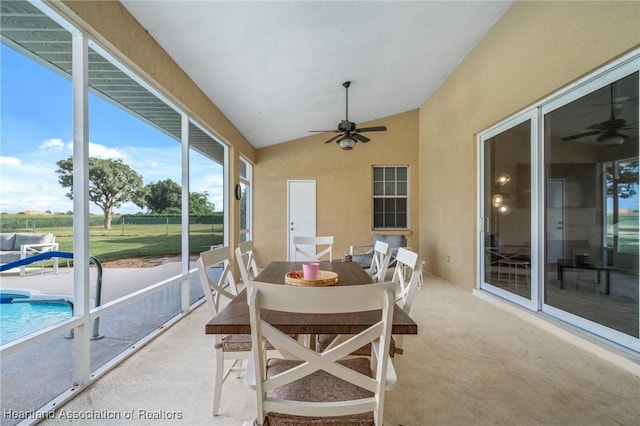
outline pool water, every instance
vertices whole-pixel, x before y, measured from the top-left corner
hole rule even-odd
[[[11,303],[10,300],[16,298],[15,295],[11,297],[3,293],[0,297],[0,346],[21,337],[72,317],[72,311],[69,305],[62,301],[52,301],[28,303]]]

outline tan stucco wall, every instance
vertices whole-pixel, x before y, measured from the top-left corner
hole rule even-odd
[[[477,134],[487,128],[639,45],[640,41],[640,2],[523,2],[515,2],[501,19],[424,105],[419,110],[420,254],[432,272],[459,286],[469,289],[476,287],[477,249]]]
[[[357,143],[352,151],[343,151],[334,143],[328,144],[322,143],[332,135],[321,134],[257,150],[257,163],[254,169],[254,232],[253,237],[258,264],[263,266],[274,260],[287,259],[287,180],[316,180],[317,235],[333,235],[335,240],[333,251],[335,258],[340,258],[348,249],[350,244],[365,244],[371,241],[372,229],[371,207],[372,201],[372,165],[410,165],[410,229],[406,233],[409,246],[418,247],[418,193],[419,189],[417,165],[418,153],[418,112],[415,110],[366,123],[357,123],[362,127],[387,125],[388,131],[366,134],[372,139],[368,144]]]

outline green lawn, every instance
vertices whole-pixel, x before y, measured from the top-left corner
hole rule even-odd
[[[112,229],[104,229],[101,220],[92,220],[90,228],[90,254],[104,261],[146,256],[153,256],[176,255],[181,253],[181,224],[127,224],[123,227],[114,219]],[[0,222],[3,232],[35,232],[40,233],[49,232],[55,235],[60,251],[73,252],[73,226],[54,226],[63,222],[54,218],[44,219],[41,215],[33,218],[23,215],[1,215]],[[223,244],[223,224],[191,224],[189,252],[195,254],[209,249],[211,245]],[[12,223],[16,216],[20,218],[20,224],[32,225],[31,220],[35,220],[35,226],[19,228],[4,226]]]

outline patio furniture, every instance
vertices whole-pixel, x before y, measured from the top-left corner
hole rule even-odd
[[[221,296],[233,300],[237,294],[236,284],[230,267],[230,251],[228,246],[202,252],[197,262],[197,268],[207,305],[212,316],[219,312]],[[214,336],[216,355],[216,370],[213,400],[213,416],[218,414],[223,383],[233,370],[239,376],[243,369],[242,360],[248,358],[251,348],[251,340],[247,335],[224,334],[218,334]],[[225,373],[224,369],[224,361],[232,358],[232,363]]]
[[[529,284],[530,266],[530,260],[522,259],[515,257],[503,257],[498,260],[498,281],[502,280],[503,268],[506,268],[507,283],[509,284],[514,283],[517,290],[520,282],[520,271],[524,272],[524,282],[528,288]]]
[[[256,264],[253,249],[253,245],[252,241],[240,242],[235,251],[236,261],[244,284],[254,279],[259,274],[259,270]]]
[[[294,260],[310,260],[319,261],[328,255],[328,260],[332,262],[332,248],[334,241],[334,236],[318,236],[314,237],[308,236],[293,236],[294,252]],[[325,247],[318,251],[318,246]]]
[[[397,285],[395,301],[409,315],[414,297],[422,278],[422,262],[418,260],[418,254],[409,250],[404,248],[400,248],[396,257],[397,261],[392,280]],[[402,346],[403,340],[403,336],[397,336],[395,339],[395,353],[402,354],[403,350]]]
[[[20,260],[50,251],[58,251],[59,244],[55,242],[55,235],[50,233],[0,233],[0,263],[4,264]],[[55,273],[58,273],[58,257],[52,258]],[[20,266],[20,276],[25,276],[26,272],[26,266]],[[42,263],[43,268],[45,263]]]
[[[495,275],[499,284],[505,274],[507,283],[508,284],[514,283],[516,290],[520,283],[520,273],[524,271],[524,282],[529,287],[530,266],[531,262],[530,255],[531,249],[529,245],[504,245],[498,234],[490,234],[485,237],[485,256],[487,269],[490,270],[493,266],[497,267],[497,276]]]
[[[276,327],[285,333],[290,334],[355,334],[365,329],[375,321],[376,313],[368,312],[361,312],[348,315],[335,316],[280,313],[272,312],[269,321]],[[240,293],[206,324],[205,334],[251,334],[247,299],[247,292],[244,288]],[[330,287],[334,289],[343,286],[352,286],[372,283],[372,279],[359,265],[349,262],[320,262],[320,269],[336,272],[339,278],[336,286]],[[272,262],[256,277],[256,281],[285,285],[284,278],[287,272],[301,269],[301,262]],[[392,329],[392,334],[417,334],[418,330],[417,325],[397,304],[394,309]]]
[[[387,272],[390,259],[391,249],[388,243],[381,241],[376,241],[372,258],[368,271],[374,282],[384,282]],[[346,340],[349,336],[329,334],[322,334],[317,336],[316,348],[320,353]],[[363,355],[367,356],[371,354],[371,346],[363,346],[350,355]],[[395,348],[392,341],[392,357]]]
[[[385,280],[388,269],[391,256],[391,248],[388,243],[381,241],[375,241],[374,250],[370,266],[367,272],[371,275],[375,282],[384,282]]]
[[[248,286],[250,297],[248,303],[253,348],[245,379],[248,385],[256,390],[257,410],[256,425],[280,425],[301,424],[382,425],[383,419],[385,391],[392,388],[395,383],[395,373],[388,354],[394,302],[394,283],[380,283],[357,286],[319,287],[278,286],[266,283],[250,282]],[[324,315],[343,316],[354,315],[363,311],[375,312],[370,327],[357,333],[345,342],[325,353],[318,353],[289,337],[277,328],[271,320],[270,311],[288,312],[294,315]],[[372,344],[374,348],[375,364],[366,358],[343,359],[346,355],[365,344]],[[292,354],[294,359],[267,359],[262,349],[266,339],[282,352]]]
[[[349,253],[352,257],[352,261],[358,263],[364,268],[368,268],[372,261],[376,242],[381,241],[389,244],[391,251],[391,256],[389,266],[393,266],[395,263],[395,257],[399,248],[402,247],[406,247],[407,243],[406,237],[403,235],[395,235],[377,234],[378,233],[372,235],[372,240],[371,244],[351,245]]]
[[[600,262],[587,262],[579,261],[575,259],[558,259],[557,264],[557,277],[560,282],[560,289],[564,289],[564,269],[588,270],[592,270],[596,271],[596,279],[595,288],[596,294],[609,294],[610,290],[610,273],[612,268]],[[604,291],[600,292],[598,288],[602,281],[601,274],[604,274]]]
[[[404,248],[399,248],[397,256],[397,262],[394,271],[392,280],[396,285],[396,290],[395,299],[397,304],[409,315],[415,294],[418,287],[421,282],[422,274],[422,261],[419,262],[417,253]],[[324,334],[318,336],[317,341],[316,348],[319,352],[323,352],[346,340],[350,336],[340,335],[330,335]],[[403,335],[392,337],[390,355],[399,354],[403,354]],[[370,352],[370,348],[362,347],[350,355],[366,355]]]

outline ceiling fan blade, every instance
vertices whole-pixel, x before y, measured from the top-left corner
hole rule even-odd
[[[597,130],[593,131],[579,134],[572,135],[562,138],[563,141],[573,140],[584,137],[589,136],[596,135],[601,133],[601,131]]]
[[[361,133],[360,132],[380,131],[385,131],[387,130],[386,126],[375,126],[373,127],[369,127],[356,129],[355,132]]]
[[[312,130],[308,132],[312,132],[327,133],[335,132],[338,133],[341,131],[337,130]]]
[[[623,127],[622,127],[617,130],[631,130],[638,129],[637,125],[639,124],[637,123],[631,123],[627,124]]]
[[[370,140],[370,139],[364,136],[357,133],[352,133],[351,136],[359,141],[363,143],[369,142]]]
[[[594,125],[587,127],[588,128],[592,128],[596,129],[601,128],[607,129],[614,128],[618,128],[626,126],[626,120],[624,119],[619,119],[611,117],[608,121],[607,121]]]
[[[344,135],[340,134],[338,135],[333,137],[326,141],[325,140],[325,144],[328,143],[330,143],[334,141],[343,136]]]
[[[592,129],[602,131],[604,131],[610,128],[611,127],[606,124],[600,123],[599,124],[595,124],[585,127],[588,129]]]

